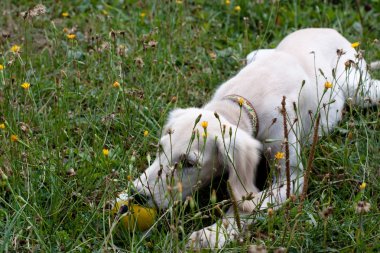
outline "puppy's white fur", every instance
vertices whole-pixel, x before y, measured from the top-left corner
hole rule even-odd
[[[299,158],[301,142],[309,140],[315,116],[319,112],[321,116],[320,134],[326,133],[334,127],[341,118],[344,105],[347,100],[364,106],[377,103],[380,95],[380,82],[370,78],[365,61],[357,56],[357,52],[345,38],[333,29],[304,29],[290,34],[274,49],[257,50],[247,56],[248,65],[235,76],[220,86],[211,100],[201,108],[177,109],[171,112],[160,141],[161,149],[152,165],[137,179],[133,183],[138,193],[149,196],[148,204],[166,208],[175,200],[184,199],[200,187],[210,183],[212,178],[226,172],[235,197],[239,202],[240,214],[250,214],[253,210],[266,208],[269,203],[278,208],[286,199],[284,159],[280,160],[281,169],[274,179],[269,189],[259,192],[254,183],[262,142],[264,150],[270,149],[272,155],[283,150],[284,137],[282,116],[280,111],[282,97],[286,95],[286,105],[289,133],[288,137],[291,172],[291,192],[296,195],[303,185],[303,166]],[[237,225],[228,212],[223,221],[193,233],[190,237],[189,243],[199,247],[221,247],[237,233]],[[236,94],[242,96],[253,104],[258,116],[260,126],[257,138],[251,137],[252,127],[248,115],[236,103],[222,98],[231,94]],[[203,137],[204,130],[199,122],[193,129],[194,121],[201,114],[201,121],[208,121],[207,137]],[[325,89],[326,80],[333,84],[331,89]],[[175,165],[185,159],[184,168]],[[252,193],[254,198],[248,200],[244,197]],[[215,117],[214,112],[218,113],[220,121]],[[223,136],[224,125],[226,130]]]

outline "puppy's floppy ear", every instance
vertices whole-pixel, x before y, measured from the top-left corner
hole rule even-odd
[[[259,191],[255,185],[254,186],[256,172],[260,159],[260,155],[262,147],[261,143],[244,131],[240,129],[238,129],[235,137],[235,129],[233,127],[231,139],[227,132],[224,139],[218,137],[217,146],[220,157],[221,163],[228,168],[229,178],[228,177],[234,196],[239,203],[239,207],[242,211],[249,212],[253,211],[255,207],[253,201],[241,201],[244,197],[251,193],[255,194]]]

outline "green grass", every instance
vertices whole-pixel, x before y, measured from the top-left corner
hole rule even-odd
[[[114,218],[105,207],[105,203],[128,185],[127,176],[135,177],[148,166],[147,154],[154,159],[155,147],[168,111],[177,107],[200,106],[210,97],[217,86],[237,72],[244,64],[245,55],[254,49],[273,47],[287,34],[297,29],[307,27],[330,27],[336,29],[352,41],[360,41],[367,61],[380,59],[380,46],[374,39],[379,38],[380,4],[379,0],[357,5],[355,1],[284,1],[274,4],[256,4],[252,1],[232,1],[229,7],[222,1],[185,1],[181,4],[171,1],[58,1],[44,1],[48,11],[45,15],[25,20],[17,14],[36,5],[26,1],[3,0],[0,21],[2,36],[0,40],[0,64],[6,66],[0,73],[0,123],[5,123],[5,129],[0,129],[0,252],[40,251],[45,252],[68,251],[96,251],[169,252],[184,249],[186,232],[202,227],[202,220],[180,212],[181,208],[165,215],[153,229],[150,238],[140,233],[109,233]],[[297,214],[297,203],[291,204],[290,216],[284,217],[284,210],[276,211],[271,218],[265,213],[258,213],[244,242],[228,244],[226,251],[242,252],[251,244],[264,245],[271,251],[283,246],[291,252],[341,251],[346,252],[375,252],[380,250],[380,169],[380,133],[379,110],[375,108],[364,110],[353,108],[347,112],[337,131],[318,142],[308,197],[301,213]],[[371,203],[371,211],[361,216],[355,212],[355,204],[360,200]],[[321,217],[320,211],[333,205],[334,213],[326,218]],[[67,39],[64,27],[77,35],[74,40]],[[9,49],[16,44],[22,47],[19,54],[11,53]],[[368,184],[364,191],[359,191],[359,184],[364,181]],[[27,91],[20,87],[25,82],[32,84]],[[102,152],[103,147],[111,151],[106,158]],[[18,136],[19,141],[11,142],[11,134]],[[114,81],[120,82],[120,88],[113,88]],[[241,12],[233,10],[236,5],[241,5]],[[309,150],[305,149],[302,158],[307,158]],[[71,16],[63,18],[62,12],[68,12]],[[150,133],[144,137],[146,129]]]

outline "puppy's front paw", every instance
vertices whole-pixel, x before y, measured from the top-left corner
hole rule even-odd
[[[236,237],[236,232],[232,230],[227,228],[220,223],[219,224],[215,224],[192,233],[188,240],[187,247],[189,249],[197,249],[206,248],[215,249],[224,247],[226,243],[232,240]]]
[[[223,234],[222,233],[218,233],[214,231],[210,231],[206,228],[192,233],[187,244],[187,248],[192,249],[196,249],[207,248],[214,249],[222,247],[225,243],[225,238]]]

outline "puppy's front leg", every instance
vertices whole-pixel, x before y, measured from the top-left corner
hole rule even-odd
[[[187,244],[187,249],[195,249],[206,248],[215,249],[224,247],[227,243],[232,241],[236,239],[239,235],[239,230],[236,222],[234,217],[227,217],[220,220],[216,223],[212,225],[199,230],[192,233]],[[244,219],[241,222],[242,227],[245,222]]]
[[[192,233],[187,244],[187,249],[195,249],[206,248],[215,249],[224,247],[228,243],[239,238],[242,231],[239,231],[237,223],[233,215],[232,209],[227,212],[227,217],[220,220],[214,224]],[[280,208],[286,200],[286,178],[282,178],[276,182],[269,188],[255,195],[252,201],[257,210],[264,210],[271,206],[275,209]],[[301,190],[303,183],[303,176],[293,172],[291,175],[290,191],[292,194],[297,193]],[[250,213],[240,213],[241,220],[240,221],[243,232],[244,232],[244,228],[249,222],[246,216]]]
[[[253,200],[254,204],[257,208],[257,210],[265,210],[270,206],[276,209],[280,208],[286,200],[287,198],[286,194],[287,190],[287,185],[286,178],[282,178],[273,184],[267,189],[261,192],[256,195]],[[302,189],[304,179],[303,176],[293,172],[290,179],[291,180],[290,185],[290,193],[298,195]]]

